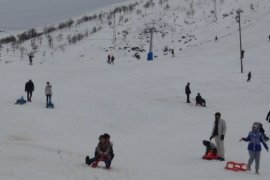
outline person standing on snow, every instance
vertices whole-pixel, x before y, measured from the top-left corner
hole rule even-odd
[[[187,96],[187,98],[186,103],[190,103],[190,97],[191,91],[189,85],[190,87],[190,83],[188,82],[185,88],[185,92]]]
[[[225,154],[224,147],[224,141],[226,130],[226,124],[225,120],[221,119],[221,113],[217,112],[215,114],[215,121],[213,126],[212,133],[210,137],[210,142],[212,138],[215,138],[215,143],[217,148],[217,152],[218,160],[223,161],[225,160],[224,155]]]
[[[32,93],[34,90],[34,84],[31,79],[25,84],[25,92],[27,92],[27,101],[30,101],[31,103]]]
[[[112,54],[111,59],[111,63],[113,66],[115,58]]]
[[[247,75],[248,79],[247,77],[247,82],[250,82],[251,78],[251,71],[249,71],[249,73]]]
[[[251,130],[246,138],[242,137],[239,141],[244,141],[249,142],[248,146],[249,156],[250,157],[248,161],[247,168],[247,170],[251,171],[251,166],[254,160],[255,160],[255,173],[258,174],[259,174],[259,170],[260,158],[261,144],[260,144],[261,142],[267,151],[268,151],[268,147],[264,140],[263,135],[259,130],[259,128],[257,124],[255,122],[252,127],[252,132]]]
[[[45,88],[46,102],[47,105],[50,101],[51,102],[52,91],[52,87],[50,83],[51,82],[47,82]]]

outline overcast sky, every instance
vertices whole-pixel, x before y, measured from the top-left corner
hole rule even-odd
[[[128,0],[0,0],[0,30],[7,30],[28,29],[34,27],[40,26],[44,26],[51,23],[56,22],[77,16],[103,6],[126,1]]]

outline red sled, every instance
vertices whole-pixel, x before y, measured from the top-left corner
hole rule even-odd
[[[247,167],[245,163],[240,163],[232,161],[228,161],[225,167],[225,169],[235,171],[247,171]]]
[[[93,168],[96,168],[97,167],[99,162],[101,161],[105,161],[107,159],[103,157],[102,157],[92,163],[90,166]],[[108,169],[110,168],[105,168]]]
[[[203,156],[201,157],[204,159],[208,160],[217,159],[218,156],[215,154],[211,152],[209,152]]]

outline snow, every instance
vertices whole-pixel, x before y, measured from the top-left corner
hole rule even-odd
[[[261,158],[260,176],[254,175],[254,164],[251,172],[233,172],[224,169],[227,161],[248,162],[247,143],[239,142],[239,138],[247,136],[253,122],[258,121],[262,122],[269,137],[269,124],[265,120],[269,107],[270,55],[268,37],[270,24],[265,22],[270,16],[269,12],[270,6],[269,2],[265,0],[260,2],[260,11],[242,16],[248,21],[248,16],[254,19],[243,26],[243,47],[246,51],[244,61],[244,74],[240,73],[239,46],[237,26],[233,18],[218,21],[207,25],[201,22],[200,28],[191,28],[196,25],[187,26],[197,38],[181,51],[175,51],[176,57],[172,58],[161,53],[165,44],[178,48],[184,44],[172,43],[169,36],[163,41],[156,36],[154,48],[159,57],[150,62],[145,60],[146,54],[142,55],[143,60],[137,61],[129,53],[118,50],[110,51],[116,56],[115,65],[105,64],[107,53],[103,50],[112,45],[110,41],[86,40],[67,48],[64,52],[51,50],[45,46],[33,59],[34,66],[29,66],[27,56],[20,60],[19,51],[7,53],[2,50],[3,56],[0,65],[0,94],[2,94],[0,104],[1,123],[0,140],[0,169],[1,179],[10,180],[52,180],[96,179],[127,180],[152,180],[199,179],[203,180],[220,179],[269,179],[270,155],[263,148]],[[215,112],[220,112],[227,125],[227,132],[225,136],[225,162],[201,160],[204,150],[202,140],[210,138]],[[99,168],[93,169],[84,165],[85,155],[93,156],[99,135],[106,132],[110,134],[114,146],[115,156],[110,171]],[[15,105],[15,100],[24,94],[24,84],[31,78],[35,84],[32,102],[24,105]],[[55,105],[55,109],[46,109],[44,91],[47,80],[51,82],[53,93],[52,100]],[[198,91],[206,100],[207,107],[197,107],[193,102]],[[192,104],[186,104],[184,90],[186,82],[190,82]],[[248,71],[252,71],[251,83],[246,82]],[[212,40],[218,32],[221,37],[217,43]],[[44,57],[40,54],[44,51],[55,52]],[[229,3],[222,7],[224,12],[231,8]],[[97,39],[103,35],[101,31],[92,37]],[[230,25],[229,31],[224,30]],[[128,42],[135,43],[138,39]],[[82,32],[85,27],[79,27]],[[243,0],[238,3],[247,2]]]

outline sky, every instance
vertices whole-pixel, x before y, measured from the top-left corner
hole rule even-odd
[[[77,16],[103,6],[126,1],[128,0],[0,0],[0,30],[11,30],[28,29],[33,27],[42,26]]]

